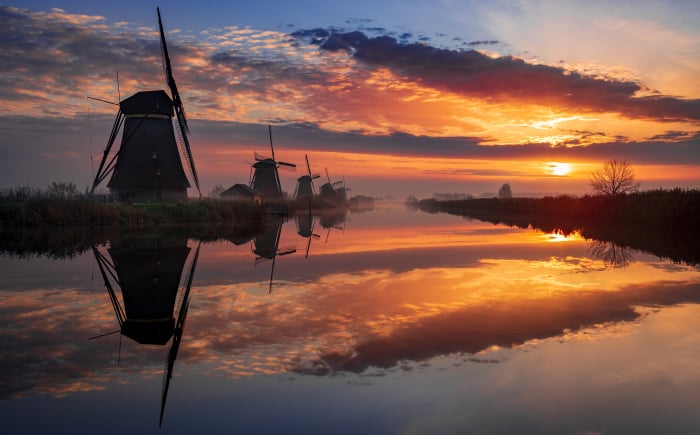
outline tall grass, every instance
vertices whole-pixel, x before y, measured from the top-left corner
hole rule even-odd
[[[46,191],[28,186],[20,186],[0,190],[0,228],[32,226],[116,225],[141,225],[173,223],[220,222],[235,222],[261,219],[263,209],[255,204],[208,199],[166,203],[139,204],[107,203],[96,201],[91,196],[74,193],[70,194],[54,194],[50,189]]]

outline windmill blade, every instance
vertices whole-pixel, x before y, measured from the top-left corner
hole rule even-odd
[[[311,171],[309,162],[308,155],[305,154],[305,158],[307,169],[308,174],[313,180],[313,177]]]
[[[294,164],[289,163],[285,162],[277,162],[277,168],[289,172],[296,172],[296,165]]]
[[[315,173],[311,175],[312,180],[313,179],[317,179],[321,177],[320,173]]]
[[[178,112],[178,121],[184,126],[182,135],[189,134],[189,129],[187,123],[186,117],[180,96],[172,72],[172,68],[170,58],[168,52],[159,8],[157,8],[158,19],[160,32],[161,47],[166,78],[167,83],[171,91],[173,102],[177,114]]]
[[[185,152],[186,156],[194,182],[194,183],[201,198],[201,192],[200,188],[199,181],[190,146],[188,138],[183,128],[184,114],[180,117],[180,112],[176,112],[178,115],[178,125],[180,129],[181,134],[181,138],[184,143]],[[184,124],[184,128],[186,128],[186,124]]]
[[[272,138],[271,126],[269,123],[268,125],[269,140],[270,144],[272,157],[273,162],[275,159],[274,148]]]
[[[179,129],[181,133],[181,138],[184,143],[185,153],[184,153],[192,175],[194,183],[201,198],[201,193],[198,176],[195,167],[190,145],[188,138],[189,133],[189,129],[185,112],[182,102],[172,71],[172,67],[167,47],[159,8],[157,8],[158,19],[164,68],[167,83],[171,91],[172,98]]]
[[[107,162],[108,156],[114,143],[125,118],[120,109],[117,113],[113,127],[109,137],[107,145],[103,153],[103,155],[91,189],[91,194],[93,194],[96,188],[107,176],[114,168],[116,161],[116,154],[108,164]]]
[[[331,180],[328,172],[327,167],[323,169],[325,169],[326,176],[327,174],[328,183],[331,184]]]

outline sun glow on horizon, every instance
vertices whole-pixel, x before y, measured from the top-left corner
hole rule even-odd
[[[556,162],[548,162],[546,169],[549,174],[557,176],[565,176],[571,173],[572,169],[572,165],[568,163]]]

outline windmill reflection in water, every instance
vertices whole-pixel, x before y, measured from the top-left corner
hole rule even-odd
[[[272,260],[269,282],[269,294],[272,290],[275,265],[277,257],[292,254],[296,252],[296,247],[292,246],[284,248],[279,248],[280,239],[283,225],[285,221],[285,216],[269,214],[264,226],[264,230],[253,238],[251,249],[256,256],[255,261],[255,267],[261,262],[268,260]]]
[[[199,254],[199,244],[192,256],[186,239],[175,239],[156,237],[141,237],[112,243],[109,248],[94,246],[93,252],[113,307],[120,329],[116,331],[140,344],[164,346],[171,341],[165,364],[159,424],[162,422],[169,386],[182,337],[190,301],[190,292]],[[190,265],[186,267],[189,258]]]

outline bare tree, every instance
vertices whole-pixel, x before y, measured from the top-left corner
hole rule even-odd
[[[597,194],[612,196],[629,193],[637,192],[642,184],[634,179],[634,172],[628,160],[622,160],[612,159],[606,161],[603,168],[593,171],[589,180],[589,184]]]
[[[511,187],[509,183],[504,183],[500,188],[498,192],[498,197],[501,198],[512,198],[512,191]]]
[[[208,194],[209,199],[210,198],[219,198],[221,193],[226,190],[225,189],[221,184],[216,184]]]

